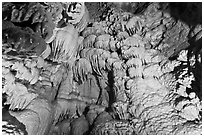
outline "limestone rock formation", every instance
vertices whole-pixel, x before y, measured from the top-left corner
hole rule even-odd
[[[197,2],[187,3],[125,2],[32,2],[2,2],[2,9],[2,125],[2,133],[16,135],[26,134],[31,135],[97,135],[202,135],[202,20],[202,3]]]

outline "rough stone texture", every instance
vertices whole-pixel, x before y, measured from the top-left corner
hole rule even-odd
[[[112,2],[80,3],[53,3],[47,2],[26,3],[4,2],[2,6],[3,16],[2,30],[3,35],[2,48],[2,86],[3,118],[2,133],[7,134],[65,135],[74,134],[117,135],[195,135],[201,134],[202,124],[202,62],[202,24],[201,3],[154,3],[126,2],[116,3]],[[65,59],[56,58],[66,55]],[[83,9],[87,9],[84,13]]]

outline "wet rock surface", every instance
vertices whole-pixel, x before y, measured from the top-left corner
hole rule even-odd
[[[202,3],[178,3],[114,2],[37,2],[27,3],[5,2],[2,5],[2,119],[2,133],[16,135],[20,134],[39,135],[161,135],[200,135],[202,131],[202,23]]]

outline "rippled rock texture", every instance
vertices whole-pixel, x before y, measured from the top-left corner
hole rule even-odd
[[[202,3],[159,3],[137,2],[98,2],[94,3],[86,2],[34,2],[30,3],[2,2],[2,9],[2,113],[2,134],[55,135],[179,135],[200,135],[202,131],[202,61]]]

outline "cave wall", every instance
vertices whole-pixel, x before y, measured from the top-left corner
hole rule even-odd
[[[202,130],[202,23],[202,2],[196,2],[173,3],[149,2],[45,2],[2,2],[2,9],[2,130],[2,134],[61,135],[85,135],[89,134],[96,135],[188,135],[201,134]]]

